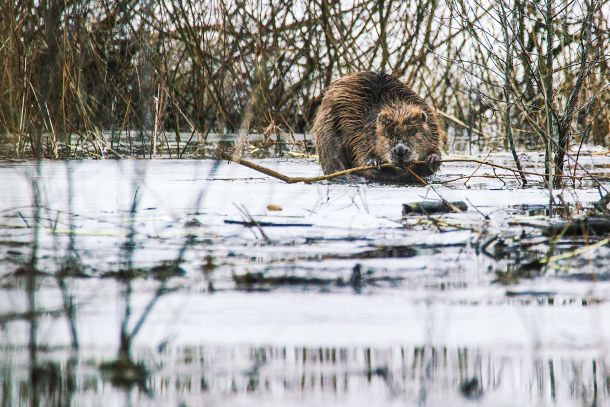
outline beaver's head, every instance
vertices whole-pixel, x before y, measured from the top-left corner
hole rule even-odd
[[[398,165],[414,161],[425,160],[428,155],[436,153],[439,145],[436,134],[433,134],[429,125],[429,117],[422,107],[412,104],[402,103],[395,105],[387,105],[382,108],[377,117],[376,130],[378,143],[377,148],[378,153],[384,160]]]

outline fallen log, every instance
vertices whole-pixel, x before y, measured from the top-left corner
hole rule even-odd
[[[587,218],[573,220],[550,225],[543,230],[543,234],[546,236],[558,236],[556,235],[573,236],[600,235],[610,234],[610,217],[585,217]]]
[[[257,221],[251,220],[247,221],[231,220],[224,220],[224,224],[233,224],[242,225],[248,227],[253,227],[257,226],[266,227],[310,227],[314,225],[310,223],[283,223],[263,221]]]
[[[450,202],[446,201],[422,201],[418,202],[412,202],[403,204],[402,216],[409,214],[433,214],[440,213],[463,212],[468,210],[468,206],[465,202],[461,201]]]

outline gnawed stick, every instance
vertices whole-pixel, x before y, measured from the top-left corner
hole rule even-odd
[[[242,158],[225,155],[222,155],[222,159],[242,165],[264,174],[283,181],[290,184],[299,182],[310,183],[333,179],[347,175],[359,173],[372,170],[385,169],[391,169],[406,170],[414,174],[409,167],[420,164],[426,164],[426,161],[414,161],[409,163],[403,167],[388,163],[377,165],[365,166],[348,169],[329,174],[312,177],[291,177],[266,167],[260,165]],[[518,169],[486,161],[474,159],[445,159],[441,163],[460,162],[465,162],[476,163],[513,172],[514,173],[521,173]],[[522,171],[523,174],[542,177],[546,177],[548,174],[526,171]],[[576,179],[585,179],[589,177],[581,177],[570,175],[560,175],[556,174],[553,176],[558,177]],[[416,179],[426,186],[427,183],[417,175]]]
[[[312,177],[290,177],[271,169],[241,158],[226,156],[222,156],[223,159],[242,165],[264,174],[281,180],[287,183],[297,183],[301,182],[306,183],[310,183],[332,179],[346,175],[360,173],[366,171],[386,168],[403,169],[393,164],[383,164],[376,166],[366,166],[353,168],[329,174]],[[420,164],[425,162],[418,161],[409,164]]]

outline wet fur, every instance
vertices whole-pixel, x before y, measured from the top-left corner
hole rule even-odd
[[[392,126],[393,131],[399,133],[417,154],[408,161],[424,160],[433,153],[439,156],[446,141],[446,134],[440,126],[438,118],[434,110],[403,83],[393,76],[384,73],[360,72],[343,77],[331,84],[325,94],[311,130],[316,140],[316,147],[323,170],[325,174],[374,163],[391,162],[390,153],[394,140],[389,137],[387,129]],[[413,177],[402,171],[386,170],[376,170],[362,174],[368,179],[385,182],[414,182]],[[407,129],[418,123],[425,128],[425,134],[417,139]],[[411,168],[422,177],[430,176],[433,172],[428,166],[420,165]]]

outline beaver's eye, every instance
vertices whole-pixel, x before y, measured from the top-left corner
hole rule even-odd
[[[378,116],[379,122],[385,127],[390,127],[392,124],[392,120],[388,115],[384,113],[380,113]]]

